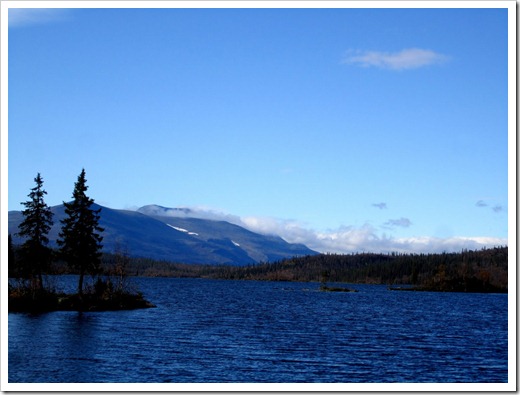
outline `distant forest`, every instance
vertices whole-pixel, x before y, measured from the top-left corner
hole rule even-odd
[[[322,254],[286,259],[272,263],[263,263],[239,267],[235,266],[218,266],[186,264],[125,256],[127,274],[131,276],[201,278],[243,280],[286,281],[384,284],[391,285],[410,285],[422,290],[469,292],[508,292],[508,247],[497,247],[490,249],[483,249],[478,251],[464,250],[458,253],[414,254],[388,253],[390,254],[358,253],[345,255],[335,254]],[[105,274],[109,274],[116,261],[121,259],[120,254],[105,254],[102,257],[101,269]],[[62,261],[54,259],[47,274],[60,274],[71,273],[71,269]],[[16,247],[9,253],[9,277],[16,277]]]
[[[325,254],[288,259],[273,263],[234,269],[222,267],[218,273],[220,278],[295,281],[309,281],[398,285],[413,285],[416,289],[442,291],[475,292],[508,292],[508,247],[499,247],[477,251],[465,250],[459,253],[423,254],[407,254],[393,253],[389,254],[359,253],[347,255]]]

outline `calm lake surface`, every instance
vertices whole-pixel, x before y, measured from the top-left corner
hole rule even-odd
[[[136,278],[131,280],[157,308],[129,311],[80,313],[74,312],[55,312],[37,315],[9,313],[8,318],[8,382],[13,383],[44,382],[194,382],[339,382],[346,383],[369,382],[508,382],[507,295],[388,291],[386,286],[364,285],[347,285],[360,291],[356,293],[318,292],[319,284],[299,283],[157,278]],[[76,284],[75,276],[62,276],[54,279],[60,290],[73,291]]]

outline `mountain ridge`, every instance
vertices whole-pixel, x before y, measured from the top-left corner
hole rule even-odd
[[[318,254],[302,244],[292,244],[275,235],[264,235],[256,233],[224,220],[189,217],[197,214],[193,209],[174,209],[156,205],[144,206],[135,211],[131,210],[114,209],[94,204],[93,209],[101,208],[99,225],[105,229],[103,233],[103,252],[112,252],[119,248],[127,249],[129,255],[181,263],[242,266],[262,262],[269,262],[291,257]],[[55,247],[61,227],[60,219],[65,218],[64,204],[51,207],[54,223],[49,233],[50,246]],[[21,244],[24,240],[17,236],[18,226],[23,219],[21,211],[10,211],[8,215],[9,221],[8,231],[12,236],[14,244]],[[160,215],[165,213],[175,213],[178,215]]]

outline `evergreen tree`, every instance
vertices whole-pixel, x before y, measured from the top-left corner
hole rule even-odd
[[[38,282],[38,288],[43,289],[42,273],[46,268],[50,260],[50,250],[47,246],[49,240],[47,235],[53,223],[52,218],[53,215],[49,207],[44,201],[44,197],[47,193],[43,188],[43,180],[39,172],[35,179],[36,185],[31,191],[28,196],[30,200],[26,202],[22,202],[26,209],[21,212],[25,219],[19,224],[19,231],[18,235],[27,239],[22,246],[21,253],[22,262],[20,275],[23,277],[36,278]]]
[[[70,267],[78,271],[79,275],[78,294],[83,295],[83,280],[85,274],[95,275],[99,273],[101,260],[101,242],[103,238],[100,234],[104,229],[99,226],[100,213],[101,208],[96,210],[91,207],[95,201],[85,194],[88,188],[86,185],[85,170],[83,169],[77,180],[73,193],[73,200],[68,203],[64,202],[66,218],[62,220],[62,228],[58,242],[61,248],[62,255]]]

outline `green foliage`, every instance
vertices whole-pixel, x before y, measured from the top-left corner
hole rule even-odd
[[[104,230],[99,225],[100,214],[101,209],[95,210],[91,207],[95,201],[86,195],[87,188],[84,168],[76,181],[73,193],[73,200],[67,204],[64,201],[66,217],[62,222],[62,228],[58,242],[61,248],[60,253],[70,267],[78,271],[80,276],[79,280],[78,289],[80,296],[83,291],[83,276],[88,273],[94,275],[98,273],[101,261],[102,236],[99,234]]]

